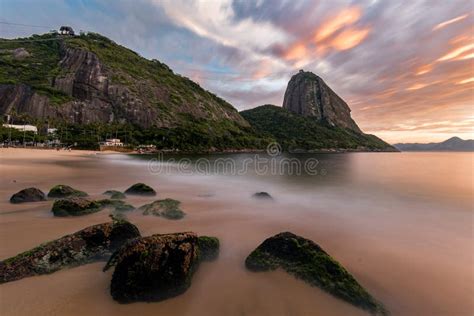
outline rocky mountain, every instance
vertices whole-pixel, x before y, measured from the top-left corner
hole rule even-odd
[[[314,117],[296,114],[284,108],[272,105],[263,105],[240,113],[256,130],[263,137],[271,138],[275,140],[286,150],[294,152],[305,151],[396,151],[396,149],[374,135],[370,135],[347,128],[335,126],[331,126],[314,119]]]
[[[28,38],[0,41],[0,115],[10,114],[14,119],[25,119],[29,122],[47,121],[53,125],[63,124],[84,125],[100,124],[105,125],[127,125],[129,129],[149,130],[153,132],[158,128],[166,130],[166,134],[176,138],[172,146],[177,146],[177,142],[193,144],[198,135],[191,136],[180,133],[184,128],[188,133],[201,134],[205,140],[201,147],[217,147],[222,146],[231,148],[252,146],[251,136],[252,132],[249,125],[229,103],[202,88],[196,83],[187,78],[174,73],[168,66],[156,60],[147,60],[136,53],[98,34],[89,33],[78,36],[63,36],[56,34],[35,35]],[[246,138],[238,144],[233,140],[240,138]]]
[[[316,121],[334,127],[338,127],[352,130],[359,133],[363,133],[351,117],[350,113],[351,111],[346,102],[341,98],[318,76],[310,72],[301,71],[293,76],[289,82],[284,96],[283,107],[293,113],[313,118]]]
[[[452,137],[442,142],[436,143],[400,143],[393,145],[401,151],[474,151],[474,139],[464,140],[458,137]]]

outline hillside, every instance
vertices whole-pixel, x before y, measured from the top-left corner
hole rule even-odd
[[[229,103],[202,88],[189,79],[174,73],[168,66],[156,60],[147,60],[136,53],[98,34],[91,33],[74,37],[51,34],[37,35],[27,38],[11,40],[0,40],[0,115],[10,114],[14,123],[48,124],[67,130],[84,130],[84,135],[91,135],[95,140],[114,133],[134,143],[153,143],[159,146],[186,150],[252,148],[259,146],[259,140],[255,138],[249,125]],[[73,137],[75,133],[69,133],[69,141],[78,141]]]
[[[393,145],[401,151],[474,151],[474,140],[470,139],[468,140],[464,140],[458,137],[452,137],[442,142],[436,143],[400,143]]]
[[[350,129],[330,126],[315,120],[311,117],[295,114],[283,108],[272,105],[264,105],[256,108],[240,112],[240,113],[257,131],[261,136],[274,138],[285,149],[292,151],[314,151],[337,150],[372,151],[397,151],[392,147],[383,141],[375,136],[356,132]]]

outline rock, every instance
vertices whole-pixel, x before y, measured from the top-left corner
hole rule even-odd
[[[164,217],[168,219],[179,219],[183,218],[186,214],[180,209],[180,201],[175,200],[167,198],[168,199],[157,200],[151,203],[142,206],[138,209],[143,212],[143,215],[151,215],[160,216]]]
[[[136,208],[132,205],[128,204],[123,201],[120,200],[105,199],[97,201],[97,203],[101,206],[105,208],[111,208],[119,212],[125,212],[132,211]]]
[[[273,200],[272,196],[269,193],[265,192],[258,192],[254,194],[253,193],[252,197],[258,199],[260,199]]]
[[[88,194],[82,191],[78,190],[66,185],[57,185],[50,189],[50,190],[47,197],[54,198],[77,197],[83,197],[88,196]]]
[[[105,195],[109,195],[110,197],[110,199],[124,199],[126,198],[125,194],[119,191],[115,190],[108,190],[103,193]]]
[[[147,185],[142,183],[137,183],[129,187],[125,192],[125,194],[132,195],[139,195],[154,196],[156,195],[156,191],[154,189]]]
[[[326,123],[330,126],[345,128],[352,130],[358,133],[362,132],[350,115],[351,110],[345,101],[341,98],[318,76],[310,72],[305,72],[301,70],[299,73],[294,75],[289,82],[284,96],[283,107],[291,112],[305,116],[314,117],[314,119],[320,122]]]
[[[37,247],[13,257],[0,262],[0,283],[9,282],[31,276],[51,273],[64,268],[73,267],[96,261],[106,260],[111,254],[128,240],[140,236],[139,230],[133,224],[123,221],[116,221],[112,222],[91,226],[77,232],[43,244]]]
[[[70,197],[72,198],[60,199],[55,201],[52,208],[52,212],[54,213],[54,216],[62,217],[69,216],[77,216],[84,215],[97,212],[102,210],[103,205],[96,201],[92,201],[88,199],[80,197]]]
[[[198,239],[196,234],[188,232],[162,235],[155,235],[134,239],[127,243],[112,255],[104,270],[105,271],[112,266],[116,266],[112,278],[110,290],[113,299],[121,303],[127,303],[139,301],[158,301],[173,297],[185,292],[190,285],[192,276],[198,264]]]
[[[198,243],[200,259],[202,260],[206,260],[210,261],[214,260],[218,257],[220,246],[219,238],[207,236],[199,236],[198,239]]]
[[[46,199],[45,194],[40,190],[36,188],[32,187],[31,188],[27,188],[20,191],[16,193],[11,196],[10,201],[12,203],[37,202],[40,201],[45,201]]]
[[[283,232],[267,239],[252,252],[247,258],[245,262],[247,268],[252,271],[262,271],[273,270],[277,268],[282,268],[296,277],[303,280],[311,285],[316,286],[326,291],[335,296],[376,315],[382,315],[386,314],[384,307],[378,302],[356,281],[354,277],[320,247],[312,241],[301,237],[289,232]]]
[[[16,59],[21,60],[25,58],[29,57],[32,55],[24,48],[17,48],[12,51],[13,58]]]

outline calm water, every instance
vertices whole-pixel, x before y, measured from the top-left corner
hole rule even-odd
[[[315,155],[261,156],[257,161],[254,154],[199,156],[167,156],[150,163],[152,157],[119,155],[93,156],[63,161],[2,159],[4,179],[16,179],[15,184],[4,180],[0,183],[1,209],[10,213],[0,215],[1,258],[7,257],[44,241],[107,219],[107,214],[95,214],[77,219],[58,219],[50,216],[50,201],[37,206],[12,206],[5,201],[15,190],[33,183],[44,190],[59,182],[68,183],[98,196],[106,189],[124,189],[134,182],[143,181],[156,187],[160,198],[170,197],[181,200],[187,216],[181,221],[169,221],[136,213],[129,215],[129,220],[138,225],[143,235],[190,230],[219,237],[223,246],[219,259],[213,263],[203,264],[195,276],[191,288],[182,296],[159,303],[122,305],[114,303],[107,292],[111,273],[100,273],[101,264],[94,264],[45,276],[30,278],[0,286],[2,314],[75,314],[214,315],[355,315],[363,312],[279,271],[268,273],[251,273],[245,270],[243,263],[247,254],[266,238],[276,233],[289,230],[315,241],[338,260],[378,299],[395,315],[470,315],[474,314],[473,291],[473,153],[352,153]],[[275,198],[273,202],[257,201],[251,198],[252,193],[265,190]],[[147,201],[141,198],[129,199],[136,207]],[[20,232],[22,236],[19,241],[10,237]]]

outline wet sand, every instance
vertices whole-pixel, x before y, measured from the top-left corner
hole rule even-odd
[[[309,195],[288,187],[280,190],[274,188],[276,199],[272,204],[250,199],[250,194],[261,188],[262,184],[244,179],[225,179],[211,176],[191,177],[149,174],[146,163],[120,155],[96,155],[91,152],[65,152],[0,149],[1,168],[0,195],[0,258],[4,259],[42,243],[110,219],[106,211],[76,218],[54,218],[50,211],[52,201],[11,205],[8,200],[12,193],[29,186],[36,186],[46,192],[55,184],[68,184],[97,197],[107,189],[123,190],[135,182],[144,182],[157,188],[159,198],[172,198],[180,200],[187,215],[183,220],[175,221],[133,213],[127,216],[138,227],[143,235],[183,231],[218,236],[221,242],[221,252],[217,261],[203,264],[194,277],[192,285],[184,295],[162,302],[122,305],[113,301],[109,294],[111,272],[102,273],[103,263],[95,263],[42,276],[28,278],[0,285],[0,315],[125,315],[133,313],[140,315],[365,315],[363,311],[341,301],[282,272],[252,273],[245,270],[244,259],[265,238],[282,231],[291,231],[315,241],[347,268],[371,294],[383,302],[392,315],[471,315],[473,311],[472,212],[465,206],[452,207],[447,203],[427,203],[423,198],[403,202],[395,194],[375,195],[370,192],[325,190]],[[151,199],[139,197],[126,200],[135,206],[140,206]]]

